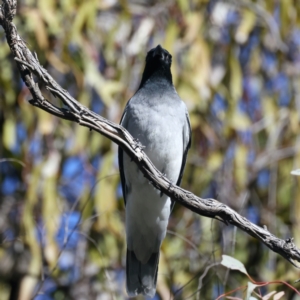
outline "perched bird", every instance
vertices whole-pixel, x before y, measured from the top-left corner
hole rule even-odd
[[[149,51],[146,58],[146,63],[141,82],[137,91],[127,104],[120,123],[136,139],[145,147],[144,151],[157,168],[171,180],[174,184],[179,185],[181,181],[188,151],[191,143],[191,131],[188,112],[186,106],[177,93],[172,82],[171,68],[172,57],[167,50],[159,46]],[[126,212],[126,228],[127,250],[126,268],[127,282],[127,292],[130,297],[141,293],[151,297],[155,296],[160,247],[165,237],[169,218],[174,203],[170,198],[154,188],[139,170],[137,166],[121,148],[119,148],[119,165]]]

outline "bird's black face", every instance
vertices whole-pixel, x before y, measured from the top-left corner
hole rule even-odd
[[[153,64],[151,63],[158,64],[162,64],[166,65],[170,67],[172,62],[172,55],[166,50],[159,45],[157,47],[150,50],[147,55],[146,59],[146,63],[149,64]]]
[[[140,86],[140,89],[147,81],[152,82],[155,80],[160,80],[158,81],[167,80],[171,85],[172,83],[171,66],[172,61],[172,57],[170,53],[159,45],[155,48],[151,49],[148,53],[146,57],[146,65],[143,74]]]

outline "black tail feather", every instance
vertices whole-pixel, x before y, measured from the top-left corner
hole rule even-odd
[[[126,272],[127,280],[126,284],[127,290],[128,295],[131,297],[135,296],[139,294],[143,294],[152,297],[154,297],[156,290],[157,277],[158,269],[159,257],[159,253],[153,253],[147,263],[143,264],[138,260],[134,252],[127,249],[126,268]]]

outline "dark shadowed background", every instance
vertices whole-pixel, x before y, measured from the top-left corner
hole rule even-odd
[[[18,1],[17,15],[14,21],[21,36],[32,51],[36,51],[41,63],[59,83],[83,104],[112,121],[118,123],[125,105],[139,85],[147,51],[160,44],[173,55],[172,73],[175,87],[189,109],[193,136],[182,185],[200,197],[212,197],[230,206],[256,224],[267,227],[271,232],[283,239],[294,237],[296,245],[300,246],[300,181],[289,173],[300,166],[300,4],[293,0],[237,1],[172,0],[168,1],[62,0]],[[107,139],[76,124],[59,119],[31,106],[28,101],[32,97],[18,74],[1,26],[0,31],[0,299],[17,299],[18,292],[26,300],[34,296],[34,300],[63,299],[125,299],[125,248],[124,208],[117,162],[117,147]],[[177,204],[171,217],[167,236],[162,246],[156,299],[170,299],[170,294],[177,299],[214,299],[225,292],[246,284],[248,277],[220,266],[213,267],[205,274],[206,267],[220,260],[222,254],[230,255],[244,263],[248,272],[256,281],[283,280],[292,283],[300,277],[299,271],[282,258],[243,232],[214,220],[198,216]],[[278,283],[260,290],[262,295],[274,290],[285,291],[285,299],[296,299],[291,290]],[[44,89],[44,96],[55,103],[59,101]],[[241,290],[233,295],[243,296]]]

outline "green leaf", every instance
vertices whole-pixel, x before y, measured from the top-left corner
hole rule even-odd
[[[273,300],[279,300],[280,299],[284,296],[285,292],[283,291],[280,292],[275,295],[274,296]]]
[[[255,288],[259,286],[260,285],[253,284],[252,282],[248,282],[247,286],[247,290],[245,300],[252,300],[257,298],[252,297],[251,295]]]
[[[222,265],[232,270],[237,270],[243,273],[248,276],[250,275],[247,272],[245,267],[241,262],[234,258],[230,256],[226,255],[222,255],[222,259],[221,264]]]
[[[300,169],[298,169],[291,171],[291,173],[289,174],[296,176],[300,176]]]
[[[271,298],[275,293],[276,295],[276,291],[273,291],[269,293],[262,298],[262,300],[267,300],[271,299]]]

